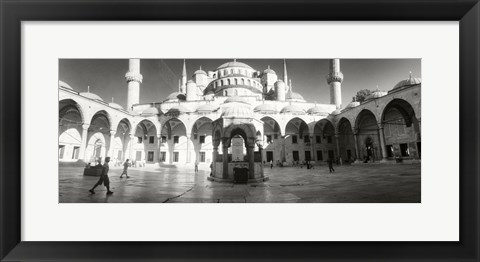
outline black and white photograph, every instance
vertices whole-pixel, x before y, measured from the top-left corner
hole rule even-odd
[[[421,203],[421,59],[368,59],[330,58],[318,59],[272,58],[178,59],[123,58],[119,59],[59,59],[58,100],[58,135],[59,203]]]

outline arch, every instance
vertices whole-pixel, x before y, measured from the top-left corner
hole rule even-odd
[[[236,78],[233,80],[235,81],[235,85],[238,85],[238,79]]]
[[[242,136],[244,138],[245,144],[247,147],[251,145],[252,146],[254,145],[254,141],[256,133],[253,124],[240,124],[236,125],[231,125],[225,128],[224,127],[223,138],[228,140],[226,140],[229,146],[230,146],[230,141],[233,136],[238,134]]]
[[[371,111],[367,109],[363,109],[357,116],[355,122],[355,129],[357,133],[358,138],[359,158],[371,160],[371,159],[378,160],[382,159],[381,150],[381,146],[379,138],[378,123],[375,114]]]
[[[69,99],[63,99],[59,101],[59,118],[61,119],[64,113],[65,114],[66,114],[73,109],[76,109],[78,112],[81,118],[81,122],[84,123],[85,123],[86,117],[85,118],[85,113],[82,107],[78,102],[73,99]]]
[[[245,85],[245,79],[243,78],[241,78],[241,84],[244,85]]]
[[[414,109],[410,103],[402,99],[394,99],[385,106],[381,116],[381,125],[385,141],[387,156],[391,158],[396,157],[406,157],[421,158],[420,146],[421,142],[421,132],[419,123],[416,117]]]
[[[344,161],[348,163],[353,161],[358,158],[355,148],[356,148],[352,125],[348,119],[343,116],[338,122],[337,128],[336,128],[339,141],[338,140],[339,146],[339,151],[340,149],[339,155]]]
[[[408,127],[410,127],[414,121],[412,120],[417,117],[416,116],[414,109],[410,103],[402,99],[400,99],[396,98],[389,102],[382,111],[381,120],[382,123],[387,123],[386,118],[386,114],[391,110],[397,110],[401,115],[404,119],[407,126]]]
[[[303,119],[299,117],[293,117],[286,123],[285,128],[285,135],[293,135],[298,134],[299,138],[303,139],[305,135],[310,135],[309,127],[308,126],[307,122]],[[296,133],[295,130],[299,130]]]

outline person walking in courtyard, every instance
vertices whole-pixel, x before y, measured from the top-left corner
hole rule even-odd
[[[105,160],[100,178],[97,183],[93,186],[93,188],[88,191],[92,194],[96,194],[95,193],[94,189],[98,186],[103,184],[107,189],[107,195],[110,195],[114,193],[111,191],[110,190],[109,183],[109,179],[108,175],[109,167],[110,157],[106,157]]]
[[[335,172],[334,168],[333,167],[333,160],[332,158],[328,158],[328,162],[329,170],[330,173]]]
[[[195,173],[198,173],[198,165],[199,163],[197,159],[195,162]]]
[[[121,175],[120,178],[122,178],[125,173],[126,177],[126,178],[130,178],[129,177],[127,173],[127,170],[129,166],[129,159],[126,159],[126,160],[123,165],[123,170]]]
[[[273,160],[270,161],[271,169],[273,169]]]

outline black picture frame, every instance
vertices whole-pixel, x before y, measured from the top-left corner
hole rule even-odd
[[[115,1],[97,0],[37,0],[0,0],[1,31],[0,112],[0,204],[0,258],[5,261],[88,261],[92,260],[115,261],[193,260],[252,261],[285,260],[352,261],[364,260],[373,261],[385,260],[392,261],[480,261],[479,240],[479,134],[479,88],[480,6],[477,0],[382,0],[328,0],[324,1],[316,0],[196,0],[119,0]],[[460,127],[450,126],[460,129],[460,242],[454,242],[29,242],[21,241],[21,131],[21,21],[74,21],[99,21],[204,20],[220,21],[225,20],[300,20],[393,21],[460,21]],[[269,10],[264,12],[250,10]]]

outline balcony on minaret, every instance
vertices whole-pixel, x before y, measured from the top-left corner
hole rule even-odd
[[[330,84],[333,82],[342,82],[344,77],[342,72],[330,72],[327,76],[327,83]]]

